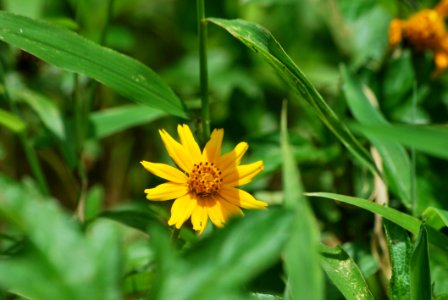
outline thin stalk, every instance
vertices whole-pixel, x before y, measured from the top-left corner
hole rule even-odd
[[[207,23],[205,17],[204,0],[197,0],[197,19],[199,38],[199,58],[200,84],[201,106],[202,130],[202,137],[204,142],[208,140],[210,135],[210,112],[208,94],[208,78],[207,55],[207,49],[206,45],[207,37]]]
[[[411,147],[411,169],[411,200],[413,212],[413,215],[416,216],[417,212],[417,205],[416,184],[416,153],[415,148]],[[412,109],[412,123],[415,124],[416,122],[416,117],[417,95],[417,84],[415,80],[413,87]]]

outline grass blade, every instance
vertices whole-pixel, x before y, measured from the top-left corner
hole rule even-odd
[[[327,275],[332,282],[339,290],[343,294],[346,299],[353,300],[372,300],[374,299],[358,266],[340,246],[335,247],[331,247],[324,245],[320,245],[321,264]]]
[[[19,132],[23,132],[26,128],[26,124],[20,119],[11,113],[4,110],[0,109],[0,123],[9,129],[17,133]]]
[[[259,25],[242,20],[229,20],[213,18],[208,18],[209,21],[223,28],[251,49],[261,55],[293,88],[299,94],[313,107],[316,113],[321,120],[338,138],[350,152],[373,172],[379,173],[376,168],[371,157],[336,114],[326,102],[307,78],[286,53],[269,31]]]
[[[424,224],[420,228],[420,230],[411,261],[411,300],[422,300],[431,299],[431,289],[432,291],[431,282],[430,269],[429,262],[428,245],[427,232]]]
[[[319,233],[312,211],[306,198],[303,193],[303,188],[301,180],[288,138],[286,114],[286,105],[284,105],[282,113],[281,130],[281,142],[283,165],[283,186],[285,201],[284,206],[294,211],[294,221],[289,240],[285,248],[284,263],[287,275],[287,289],[286,294],[288,299],[324,299],[323,278],[320,266],[318,251]],[[307,281],[303,280],[303,274],[307,274]]]
[[[85,75],[94,79],[113,89],[124,96],[145,105],[162,110],[172,115],[186,118],[187,114],[181,101],[156,73],[141,63],[127,56],[121,54],[113,50],[99,45],[86,39],[79,35],[65,29],[48,23],[1,11],[0,16],[0,40],[34,55],[47,62],[65,70]]]

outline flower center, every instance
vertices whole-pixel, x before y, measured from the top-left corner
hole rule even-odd
[[[211,195],[217,192],[220,188],[222,183],[221,172],[217,166],[213,163],[205,162],[199,162],[201,163],[195,164],[189,176],[188,182],[190,190],[199,196],[206,197]]]

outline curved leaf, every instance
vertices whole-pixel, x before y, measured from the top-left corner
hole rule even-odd
[[[186,118],[187,114],[180,100],[173,92],[161,79],[157,74],[140,62],[113,50],[99,45],[63,28],[41,21],[36,20],[2,11],[0,11],[0,40],[12,45],[32,54],[49,63],[66,70],[88,76],[115,90],[124,96],[145,105],[160,109],[170,114]]]
[[[324,245],[320,245],[321,263],[322,266],[332,283],[336,286],[346,299],[355,300],[374,299],[358,266],[340,246],[335,247],[331,247]]]
[[[420,230],[413,254],[411,260],[411,300],[422,300],[431,299],[431,291],[432,289],[431,282],[428,243],[427,232],[424,224],[420,228]]]
[[[321,120],[339,139],[349,151],[372,171],[378,174],[376,167],[371,157],[336,114],[326,102],[307,78],[286,53],[269,31],[259,25],[239,19],[233,20],[229,20],[214,18],[208,18],[209,21],[223,28],[255,52],[260,53],[265,60],[293,87],[295,91],[305,99],[314,109],[316,113]]]
[[[0,124],[4,125],[5,126],[11,130],[18,133],[24,131],[26,127],[26,124],[20,119],[11,113],[4,110],[0,109]]]

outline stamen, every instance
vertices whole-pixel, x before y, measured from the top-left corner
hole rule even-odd
[[[222,173],[219,169],[214,163],[201,162],[198,164],[194,164],[193,169],[189,175],[188,183],[191,192],[193,192],[197,195],[204,198],[214,194],[219,191],[223,180],[222,181],[221,175]]]

